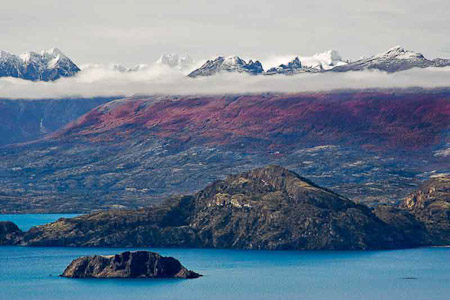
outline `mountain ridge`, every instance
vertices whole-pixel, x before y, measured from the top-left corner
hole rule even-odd
[[[36,81],[53,81],[63,77],[71,77],[81,71],[98,67],[123,73],[151,70],[151,66],[164,66],[182,73],[191,78],[211,76],[223,73],[234,73],[254,75],[294,75],[302,73],[343,72],[350,72],[368,70],[376,70],[391,73],[408,70],[414,68],[426,68],[430,67],[441,68],[450,66],[450,59],[438,58],[430,60],[426,58],[420,53],[404,49],[400,46],[396,46],[382,53],[373,55],[369,57],[353,61],[343,60],[337,51],[331,50],[309,56],[295,56],[276,66],[270,66],[266,70],[260,60],[251,60],[247,61],[236,55],[230,56],[219,56],[213,59],[209,59],[196,69],[192,70],[195,66],[195,60],[186,54],[178,54],[174,53],[164,54],[153,64],[140,64],[130,68],[117,64],[108,65],[84,64],[81,69],[57,48],[53,48],[47,51],[38,52],[27,52],[18,56],[0,50],[0,77],[13,77]]]
[[[251,75],[255,75],[262,74],[264,70],[263,69],[262,64],[258,61],[249,60],[249,63],[237,56],[230,56],[226,57],[220,56],[213,60],[209,60],[204,63],[201,67],[195,70],[188,74],[189,77],[194,78],[200,76],[209,76],[224,72],[230,72],[245,73]]]
[[[71,61],[62,51],[56,48],[53,48],[39,53],[30,51],[17,56],[4,51],[0,51],[0,77],[14,77],[34,81],[53,81],[63,77],[71,77],[82,70]]]
[[[224,57],[220,56],[213,60],[209,60],[203,65],[189,74],[190,77],[205,76],[210,76],[224,72],[228,72],[249,73],[253,75],[294,75],[302,73],[337,72],[344,72],[370,70],[374,69],[391,73],[407,70],[414,68],[441,67],[446,67],[450,66],[450,59],[445,59],[439,58],[431,60],[424,57],[423,54],[408,50],[400,46],[395,46],[382,53],[373,55],[371,57],[353,61],[344,61],[336,50],[331,50],[321,53],[317,53],[310,57],[302,57],[296,56],[290,61],[268,69],[264,72],[263,65],[260,66],[262,71],[256,72],[245,72],[237,68],[222,70],[217,61]],[[236,56],[239,60],[243,60]]]
[[[413,68],[442,67],[450,66],[450,59],[444,59],[430,60],[425,58],[423,54],[407,50],[400,46],[396,46],[380,54],[372,56],[371,57],[355,61],[342,66],[337,66],[329,71],[338,72],[357,71],[374,69],[391,73],[407,70]]]

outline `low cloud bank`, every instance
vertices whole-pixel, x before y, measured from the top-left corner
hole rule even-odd
[[[450,87],[450,67],[440,68],[413,69],[401,72],[390,74],[378,71],[367,71],[340,73],[331,72],[312,74],[305,73],[294,76],[277,75],[271,76],[254,76],[231,73],[202,78],[189,78],[185,74],[164,66],[156,65],[129,72],[122,72],[107,66],[92,66],[83,70],[74,77],[60,79],[54,82],[34,82],[12,78],[0,78],[0,98],[21,99],[84,97],[109,96],[130,96],[136,94],[200,94],[233,93],[284,92],[300,92],[323,91],[342,89],[397,88],[417,87],[428,88]]]

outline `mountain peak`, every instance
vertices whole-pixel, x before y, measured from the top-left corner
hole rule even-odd
[[[238,175],[230,175],[231,180],[232,178],[237,176],[254,180],[262,181],[265,186],[269,185],[277,189],[284,189],[293,194],[306,190],[316,192],[314,193],[331,194],[342,200],[349,200],[345,198],[317,185],[311,181],[288,169],[277,165],[269,165],[264,167],[251,170],[245,173]]]
[[[380,54],[354,61],[342,66],[338,66],[332,69],[332,71],[337,72],[357,71],[374,69],[390,73],[402,71],[414,68],[443,67],[450,65],[450,61],[446,60],[436,60],[432,61],[427,59],[421,54],[413,51],[407,50],[400,46],[395,46]]]
[[[376,55],[375,54],[375,58],[386,58],[405,59],[424,59],[424,56],[420,53],[419,53],[404,49],[402,46],[395,46],[380,54]]]
[[[243,59],[236,55],[224,57],[225,56],[219,56],[212,60],[208,60],[199,68],[195,70],[188,75],[190,77],[205,76],[209,76],[214,75],[218,73],[227,72],[246,73],[252,75],[262,74],[264,70],[260,62],[251,60],[248,63]]]
[[[24,53],[19,56],[24,62],[37,61],[47,61],[53,59],[64,59],[68,57],[62,52],[62,51],[57,48],[50,48],[52,49],[42,51],[39,53],[33,51],[29,51]]]
[[[0,77],[12,77],[36,81],[52,81],[62,77],[68,77],[73,76],[81,70],[58,48],[53,48],[46,51],[41,51],[40,53],[29,51],[17,56],[1,50],[0,57],[2,60],[2,67],[0,70]]]
[[[267,75],[273,75],[277,74],[292,75],[299,73],[306,72],[312,70],[309,68],[303,68],[302,63],[299,58],[298,56],[291,61],[286,64],[282,64],[277,67],[271,68],[264,73]]]
[[[55,47],[45,51],[41,51],[41,55],[43,56],[48,55],[55,58],[59,56],[61,58],[66,58],[66,55],[59,49]]]
[[[246,63],[245,61],[238,56],[234,55],[233,56],[229,56],[225,57],[224,58],[223,64],[231,66],[238,65],[245,65]]]

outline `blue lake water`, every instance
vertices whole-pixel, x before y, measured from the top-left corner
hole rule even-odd
[[[163,254],[176,257],[187,267],[204,275],[202,278],[189,280],[171,279],[70,279],[57,277],[72,260],[82,255],[95,254],[115,254],[125,249],[83,248],[60,248],[14,247],[0,247],[0,300],[81,299],[85,300],[118,299],[198,300],[250,299],[357,300],[450,300],[450,248],[428,248],[392,251],[344,252],[319,251],[315,252],[287,251],[254,251],[195,249],[149,249]]]
[[[26,231],[31,228],[31,227],[48,223],[53,222],[60,218],[70,218],[78,215],[76,214],[0,214],[0,221],[9,221],[13,222],[18,225],[21,230]]]

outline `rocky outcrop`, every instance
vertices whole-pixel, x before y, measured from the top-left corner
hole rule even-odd
[[[340,195],[316,185],[310,181],[286,169],[276,166],[269,166],[229,177],[215,182],[193,196],[175,197],[169,199],[161,205],[145,209],[101,212],[69,219],[61,219],[51,224],[33,228],[25,234],[23,245],[46,246],[158,247],[199,247],[253,249],[293,249],[302,250],[325,249],[333,250],[386,249],[418,246],[422,244],[395,226],[390,225],[379,218],[366,206],[357,204]]]
[[[136,251],[132,252],[128,251],[120,254],[105,256],[96,255],[94,256],[86,256],[73,260],[71,264],[67,267],[61,276],[73,278],[181,278],[188,279],[201,277],[201,275],[187,269],[176,259],[172,257],[164,257],[157,253],[146,251]]]
[[[423,184],[417,191],[413,193],[402,202],[402,207],[405,208],[419,220],[424,223],[430,235],[434,245],[450,245],[450,175],[445,175],[432,178]]]
[[[0,245],[12,245],[18,243],[20,240],[22,236],[23,232],[19,229],[17,225],[9,221],[1,221],[0,224]]]

